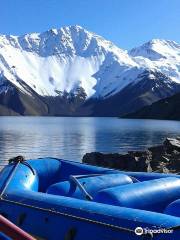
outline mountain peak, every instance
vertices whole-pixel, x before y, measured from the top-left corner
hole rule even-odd
[[[76,24],[77,25],[73,25],[67,26],[67,28],[77,30],[84,30],[86,29],[81,26]]]
[[[147,58],[153,61],[159,60],[159,59],[163,58],[167,58],[171,57],[176,58],[180,55],[180,45],[174,41],[161,39],[153,39],[149,41],[138,47],[134,48],[133,49],[129,51],[129,54],[134,57],[135,57],[139,56]]]
[[[144,44],[143,45],[151,48],[155,48],[157,45],[157,48],[161,46],[161,47],[165,47],[172,48],[172,49],[176,48],[176,51],[179,47],[180,49],[180,44],[179,44],[176,42],[171,40],[159,39],[153,39]]]

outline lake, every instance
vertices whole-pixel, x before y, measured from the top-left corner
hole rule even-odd
[[[129,150],[142,150],[149,146],[159,144],[167,137],[172,137],[180,135],[180,122],[176,121],[144,120],[118,119],[119,118],[93,118],[89,117],[85,118],[55,117],[0,117],[0,160],[5,160],[18,155],[23,155],[26,159],[31,158],[35,158],[49,156],[73,160],[80,161],[85,153],[94,151],[109,152],[126,152]]]

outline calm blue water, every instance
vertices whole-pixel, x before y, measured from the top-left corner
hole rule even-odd
[[[137,120],[131,120],[112,118],[73,118],[41,117],[0,117],[0,160],[5,160],[20,154],[25,156],[27,158],[34,158],[38,157],[49,156],[80,161],[85,153],[93,151],[110,152],[126,152],[129,150],[134,150],[143,149],[149,146],[161,143],[167,136],[171,137],[180,135],[180,122],[176,121]]]

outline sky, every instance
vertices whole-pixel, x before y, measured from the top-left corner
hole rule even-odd
[[[59,28],[63,26],[74,25],[80,25],[88,30],[96,33],[113,42],[120,47],[126,49],[130,49],[154,38],[169,39],[180,43],[180,0],[0,0],[0,33],[5,34],[20,35],[31,32],[42,32],[52,28]]]

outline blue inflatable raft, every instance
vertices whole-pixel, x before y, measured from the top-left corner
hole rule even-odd
[[[161,240],[163,239],[176,240],[180,239],[180,176],[172,174],[144,173],[123,172],[89,165],[76,162],[50,158],[44,158],[25,161],[18,159],[5,167],[0,173],[0,214],[4,216],[21,228],[39,239],[58,240],[106,240],[157,239]]]

